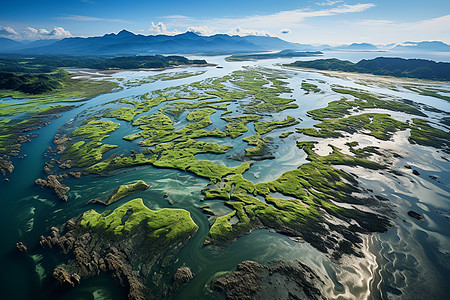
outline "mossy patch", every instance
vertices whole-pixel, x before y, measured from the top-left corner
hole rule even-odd
[[[164,209],[156,211],[151,210],[144,205],[142,199],[138,198],[128,202],[117,208],[113,212],[108,215],[104,215],[91,210],[83,214],[80,218],[80,225],[83,230],[99,233],[117,241],[135,233],[139,230],[144,230],[145,232],[143,243],[149,247],[148,250],[163,250],[170,245],[180,241],[184,241],[188,239],[197,231],[198,227],[191,218],[188,211],[180,209]],[[124,216],[128,217],[124,222]]]
[[[263,121],[255,122],[254,124],[256,132],[261,135],[265,134],[275,129],[280,128],[287,127],[299,124],[300,122],[295,119],[294,117],[289,116],[284,119],[285,120],[279,121]]]
[[[358,115],[350,116],[345,118],[327,119],[318,124],[314,125],[315,127],[320,128],[319,130],[311,128],[298,129],[297,132],[316,137],[332,138],[333,137],[342,137],[342,134],[338,131],[344,131],[350,133],[359,132],[370,135],[382,140],[387,140],[391,138],[393,133],[399,130],[404,130],[409,128],[408,124],[403,122],[398,121],[385,114],[367,113]]]
[[[147,190],[150,186],[143,181],[144,180],[140,180],[132,184],[125,185],[121,185],[117,188],[107,197],[106,201],[97,200],[91,201],[89,202],[101,203],[105,205],[109,205],[118,201],[125,197],[137,192]]]

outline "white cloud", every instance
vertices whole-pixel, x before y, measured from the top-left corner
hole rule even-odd
[[[282,29],[281,28],[280,33],[284,34],[288,34],[292,32],[291,31],[290,29]]]
[[[192,32],[200,35],[207,36],[213,35],[213,31],[207,26],[189,26],[187,30],[188,32]]]
[[[68,31],[61,27],[55,27],[50,31],[49,31],[45,29],[36,29],[31,27],[27,27],[27,30],[21,34],[22,38],[31,40],[48,39],[61,39],[69,37],[72,37],[72,34]]]
[[[445,15],[440,17],[412,22],[396,22],[389,20],[366,20],[358,22],[349,22],[345,25],[354,29],[353,34],[357,36],[363,32],[368,38],[368,40],[381,43],[402,42],[407,41],[440,40],[447,43],[450,43],[450,15]]]
[[[9,27],[0,27],[0,36],[9,36],[7,37],[16,36],[17,34],[17,33],[13,28]]]
[[[224,18],[198,19],[181,15],[174,15],[163,17],[164,23],[173,28],[186,28],[191,27],[206,26],[214,33],[232,33],[241,35],[248,34],[253,34],[264,35],[268,34],[270,30],[277,32],[284,28],[298,28],[304,26],[302,23],[306,18],[323,17],[342,14],[362,12],[375,6],[373,3],[350,5],[345,4],[335,7],[329,7],[316,10],[306,9],[300,9],[288,11],[281,11],[276,13],[263,15],[255,15],[239,18]],[[245,28],[257,28],[261,30],[243,29]]]
[[[154,22],[151,22],[151,27],[149,28],[149,32],[153,34],[159,35],[163,34],[164,35],[176,35],[182,33],[177,30],[176,29],[172,31],[167,30],[167,28],[165,24],[161,22],[158,22],[155,26]]]
[[[228,32],[229,35],[233,35],[246,36],[250,35],[257,36],[270,36],[269,32],[262,30],[248,29],[242,28],[238,26]]]
[[[323,6],[332,6],[338,3],[342,3],[343,1],[336,0],[338,1],[327,0],[326,2],[322,2],[316,3],[316,5]]]

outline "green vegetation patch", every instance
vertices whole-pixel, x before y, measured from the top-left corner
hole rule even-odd
[[[223,117],[221,118],[228,122],[226,126],[226,131],[225,129],[226,134],[232,138],[235,138],[242,135],[244,133],[248,131],[246,125],[251,122],[258,121],[261,117],[258,115],[244,115],[240,116],[233,116]]]
[[[271,228],[281,233],[302,237],[308,242],[321,251],[326,252],[331,251],[336,258],[345,253],[357,254],[357,249],[362,240],[358,237],[357,232],[385,231],[389,223],[387,219],[378,215],[364,212],[354,209],[346,209],[334,203],[344,203],[359,204],[362,200],[353,196],[358,190],[356,180],[349,174],[331,165],[345,165],[369,167],[375,169],[383,168],[378,164],[362,159],[343,154],[333,147],[333,153],[327,156],[319,156],[312,149],[314,145],[313,141],[298,144],[308,153],[309,163],[301,165],[298,169],[286,172],[276,180],[270,182],[254,184],[238,174],[225,179],[225,183],[219,188],[204,189],[205,199],[215,199],[234,200],[225,204],[234,210],[230,213],[216,219],[205,240],[206,244],[226,245],[240,236],[257,228]],[[353,219],[360,225],[350,231],[327,222],[324,214],[329,214],[348,223]],[[349,243],[345,245],[337,242],[332,238],[327,237],[329,230],[334,230],[342,233]],[[272,196],[272,192],[278,192],[293,199],[281,199]],[[238,218],[238,222],[229,222],[234,217]],[[260,200],[257,195],[261,196],[265,200]],[[371,224],[372,220],[376,225]]]
[[[200,109],[187,115],[188,120],[194,122],[179,130],[173,130],[173,124],[168,117],[161,113],[156,113],[145,117],[143,120],[139,119],[132,125],[140,124],[150,120],[155,123],[164,122],[168,126],[152,126],[153,123],[144,125],[140,125],[141,131],[137,133],[126,136],[123,139],[131,141],[139,138],[143,138],[145,139],[138,144],[148,147],[157,145],[161,143],[176,141],[181,142],[186,141],[189,139],[209,136],[220,137],[225,137],[226,134],[217,129],[210,131],[203,129],[212,124],[209,116],[216,111],[210,108],[205,109]]]
[[[448,90],[437,89],[431,88],[420,87],[412,86],[402,86],[405,88],[412,91],[421,94],[419,95],[429,96],[441,99],[448,101],[450,101],[450,97],[440,94],[441,93],[450,93],[450,91]]]
[[[321,91],[318,87],[317,85],[305,82],[302,82],[301,84],[301,88],[306,91],[306,94],[309,94],[310,92],[315,93],[319,93]]]
[[[160,144],[150,151],[154,154],[152,164],[157,167],[173,168],[184,171],[193,173],[198,176],[206,178],[213,182],[219,181],[225,176],[231,174],[241,174],[246,171],[250,167],[248,163],[243,163],[240,167],[231,168],[221,165],[217,165],[209,161],[197,161],[194,156],[194,155],[202,153],[211,153],[222,154],[229,150],[231,146],[216,144],[218,143],[195,141],[190,139],[185,142]]]
[[[167,247],[188,240],[198,230],[198,226],[193,221],[188,211],[180,209],[164,209],[156,211],[151,210],[144,205],[142,199],[138,198],[128,202],[117,208],[113,212],[108,215],[99,214],[93,210],[84,213],[80,218],[80,227],[84,230],[104,235],[109,238],[118,241],[136,233],[141,230],[145,232],[142,242],[148,247],[148,251],[163,250]]]
[[[264,154],[266,148],[268,143],[272,141],[273,140],[269,137],[261,138],[260,134],[256,134],[242,139],[250,145],[256,146],[254,147],[246,149],[245,150],[247,156],[259,156]]]
[[[331,138],[342,137],[342,134],[338,131],[344,131],[350,133],[360,132],[365,134],[370,135],[382,140],[387,140],[391,138],[393,133],[399,130],[404,130],[410,127],[408,124],[403,122],[397,121],[386,114],[366,113],[367,114],[356,115],[338,119],[326,119],[320,123],[315,125],[313,125],[321,130],[310,128],[298,129],[297,132],[316,137]]]
[[[291,108],[296,108],[299,106],[294,103],[295,99],[280,98],[281,93],[287,93],[291,92],[291,89],[287,87],[287,83],[281,80],[287,78],[274,72],[264,72],[263,70],[253,69],[246,69],[244,70],[236,71],[232,73],[233,78],[231,82],[239,87],[252,97],[252,101],[250,103],[243,105],[247,113],[266,112],[277,112]]]
[[[280,128],[292,126],[301,123],[294,118],[295,117],[288,116],[282,121],[263,121],[255,122],[254,124],[256,132],[261,135],[269,132],[275,129]]]
[[[369,109],[376,108],[402,112],[415,115],[426,116],[418,109],[409,105],[390,100],[383,100],[379,99],[373,95],[365,92],[340,88],[332,88],[333,91],[342,94],[351,95],[357,99],[349,100],[345,98],[328,103],[327,107],[312,110],[307,112],[316,119],[321,120],[329,118],[341,118],[350,113],[350,110],[359,109]]]
[[[305,57],[318,56],[324,54],[319,51],[304,51],[286,50],[282,50],[282,51],[275,53],[251,54],[253,53],[247,54],[248,53],[242,54],[234,54],[230,56],[225,58],[226,61],[246,61],[264,59],[286,58],[299,57]]]
[[[95,121],[90,121],[85,125],[74,130],[71,134],[73,136],[83,136],[87,140],[82,140],[74,143],[64,151],[62,158],[64,160],[70,160],[70,165],[76,167],[85,167],[93,164],[103,159],[103,154],[117,147],[117,145],[102,144],[101,141],[110,135],[107,135],[120,127],[120,124],[104,120],[100,121],[94,120]]]
[[[125,185],[121,185],[112,192],[107,198],[107,199],[104,203],[107,205],[109,205],[116,202],[125,197],[137,192],[147,190],[150,186],[143,181],[144,180],[140,180],[132,184]]]
[[[132,123],[133,126],[139,126],[140,129],[145,130],[155,129],[156,130],[173,130],[173,121],[167,116],[159,112],[150,115],[146,115],[139,118]]]
[[[417,144],[425,146],[430,146],[443,149],[447,152],[450,151],[450,133],[434,127],[430,125],[428,121],[422,120],[424,119],[412,118],[413,123],[411,125],[411,134],[408,139],[410,143]]]

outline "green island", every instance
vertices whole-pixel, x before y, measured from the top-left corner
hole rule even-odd
[[[327,70],[348,72],[367,73],[377,75],[381,75],[399,77],[405,77],[432,80],[450,81],[450,76],[448,70],[450,67],[450,63],[441,62],[437,62],[421,59],[409,59],[397,58],[379,57],[374,59],[363,59],[356,63],[344,60],[340,60],[335,58],[329,59],[321,59],[309,61],[298,61],[284,65],[288,67],[295,67],[308,68],[320,70]]]
[[[319,93],[321,91],[319,87],[318,89],[318,86],[314,84],[305,82],[302,82],[301,84],[301,88],[306,91],[306,94],[313,93]]]
[[[261,117],[258,115],[242,115],[244,116],[223,117],[221,118],[228,122],[225,132],[233,139],[243,134],[248,131],[247,127],[246,126],[249,122],[253,122],[259,120]]]
[[[66,149],[62,159],[66,160],[70,160],[70,165],[78,167],[84,167],[92,164],[102,159],[103,158],[103,154],[117,147],[117,145],[102,144],[101,141],[109,136],[108,134],[116,130],[120,127],[120,124],[109,121],[97,121],[96,120],[87,122],[87,124],[82,127],[76,129],[71,133],[71,137],[84,136],[86,140],[81,140],[76,142]]]
[[[271,137],[267,137],[261,138],[260,134],[257,134],[243,138],[243,141],[248,143],[249,145],[256,146],[254,147],[245,149],[245,151],[247,156],[258,156],[262,155],[266,152],[265,149],[266,148],[268,143],[272,141]]]
[[[254,125],[256,132],[261,135],[268,133],[278,128],[288,127],[296,125],[300,123],[299,121],[295,120],[295,118],[290,116],[289,116],[284,119],[285,120],[279,121],[263,121],[255,122]]]
[[[294,103],[295,99],[280,98],[281,93],[287,93],[292,92],[290,88],[286,87],[287,83],[281,80],[287,78],[280,73],[274,72],[269,72],[262,69],[257,70],[248,68],[241,71],[236,71],[232,73],[233,78],[231,82],[243,89],[253,97],[252,101],[244,106],[247,113],[268,112],[277,112],[288,109],[296,108],[299,106]]]
[[[206,71],[191,72],[185,71],[180,71],[182,72],[169,73],[165,73],[156,75],[148,76],[144,78],[140,78],[129,80],[123,83],[124,86],[129,87],[136,87],[144,84],[151,83],[155,82],[159,80],[163,81],[167,81],[187,78],[204,74]]]
[[[150,186],[143,181],[144,180],[140,180],[132,184],[125,185],[121,185],[117,188],[107,197],[105,201],[94,199],[88,202],[91,203],[99,203],[107,206],[120,200],[123,198],[135,193],[141,191],[147,190]]]
[[[265,59],[285,58],[300,57],[308,57],[319,56],[323,54],[321,51],[303,51],[287,50],[283,50],[275,53],[261,53],[257,54],[249,53],[238,54],[234,54],[224,59],[229,62],[238,61],[245,61]]]
[[[311,128],[298,129],[297,132],[316,137],[333,138],[342,137],[342,134],[338,131],[345,131],[349,133],[360,132],[370,135],[382,140],[387,140],[391,138],[393,133],[399,130],[404,130],[409,128],[408,124],[403,122],[397,121],[386,114],[368,113],[336,119],[326,119],[320,123],[315,125],[319,130]]]
[[[327,107],[307,111],[309,115],[318,120],[321,120],[329,118],[341,118],[350,114],[350,110],[359,110],[375,108],[407,113],[410,114],[425,117],[427,116],[417,108],[408,104],[389,100],[380,99],[373,95],[362,91],[335,87],[331,89],[337,93],[351,96],[355,99],[351,100],[346,98],[342,98],[339,100],[329,102]]]
[[[74,221],[70,220],[65,223],[60,230],[53,227],[51,231],[51,236],[41,237],[40,246],[58,250],[71,256],[66,256],[67,261],[63,264],[56,266],[53,273],[58,274],[57,281],[63,287],[72,287],[80,281],[104,272],[112,274],[127,291],[129,299],[144,299],[158,297],[168,291],[163,288],[159,287],[158,275],[164,271],[163,266],[168,264],[189,239],[197,232],[198,227],[192,219],[188,211],[180,209],[162,209],[155,212],[144,205],[143,200],[138,198],[127,202],[108,214],[107,212],[100,214],[93,210],[87,211]]]

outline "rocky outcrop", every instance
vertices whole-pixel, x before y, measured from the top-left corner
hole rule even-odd
[[[145,284],[149,275],[154,274],[153,265],[159,266],[161,261],[169,262],[177,252],[190,238],[197,231],[198,227],[192,220],[187,211],[177,210],[152,211],[145,207],[141,199],[135,199],[126,203],[107,216],[101,215],[92,210],[85,213],[75,221],[69,220],[59,229],[55,227],[51,228],[48,237],[41,236],[39,244],[44,248],[57,250],[68,255],[69,259],[66,263],[55,268],[53,272],[53,277],[60,287],[73,287],[81,280],[86,279],[104,272],[111,274],[121,286],[128,290],[128,299],[133,300],[151,299],[161,295],[152,295],[150,290]],[[176,277],[180,285],[188,281],[190,271],[181,270]],[[160,235],[162,229],[172,232],[170,236]],[[130,216],[134,213],[139,218],[138,222]],[[160,293],[167,293],[163,289]]]
[[[35,180],[36,184],[41,186],[42,187],[46,187],[52,189],[61,200],[66,201],[68,200],[68,196],[65,194],[71,189],[59,182],[58,178],[60,179],[68,176],[66,174],[64,177],[60,176],[53,175],[49,175],[45,180],[40,178]]]
[[[24,242],[17,242],[16,245],[16,249],[20,252],[22,253],[26,253],[28,249],[27,248],[23,243]]]
[[[176,270],[176,271],[172,278],[172,283],[170,287],[169,292],[172,293],[174,292],[182,286],[187,283],[194,278],[194,276],[190,268],[188,267],[181,267]]]
[[[62,267],[57,267],[53,270],[52,277],[54,278],[58,285],[64,288],[68,288],[73,287],[78,284],[79,284],[80,280],[81,279],[79,275],[75,273],[71,274],[65,269]]]
[[[14,169],[14,166],[11,161],[3,159],[0,159],[0,170],[4,176],[8,173],[12,173]]]
[[[81,178],[82,173],[79,171],[75,171],[77,172],[69,172],[69,175],[73,177],[78,179]]]
[[[220,294],[231,300],[272,299],[326,299],[322,294],[324,283],[316,273],[310,268],[299,261],[280,261],[272,266],[265,266],[253,261],[245,261],[237,266],[236,271],[232,272],[225,276],[213,279],[210,284],[211,288],[216,294]]]
[[[54,137],[54,141],[53,142],[56,146],[56,153],[60,154],[63,153],[66,148],[66,146],[71,139],[65,135],[64,135],[61,137],[59,137],[58,135]]]

